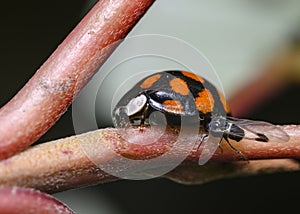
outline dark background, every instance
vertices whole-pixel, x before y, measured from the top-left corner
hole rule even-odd
[[[288,213],[297,212],[299,206],[300,192],[300,172],[295,172],[242,178],[236,178],[217,181],[204,185],[188,186],[180,185],[164,179],[157,179],[145,181],[122,181],[96,186],[86,190],[93,191],[90,197],[97,197],[97,189],[105,192],[124,213],[234,213],[276,213],[283,212]],[[61,1],[56,0],[51,2],[39,1],[8,1],[2,2],[0,17],[1,23],[0,31],[1,45],[0,104],[4,105],[29,79],[76,24],[80,20],[85,2],[65,0]],[[299,100],[300,86],[296,84],[291,84],[271,99],[247,116],[256,119],[266,120],[276,124],[298,124],[300,120],[299,110],[300,106]],[[74,134],[70,109],[59,121],[39,142],[56,139]]]

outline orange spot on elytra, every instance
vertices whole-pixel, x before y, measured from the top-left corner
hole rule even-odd
[[[196,104],[197,110],[205,114],[213,111],[214,104],[214,100],[213,96],[209,90],[207,89],[203,89],[202,91],[198,93],[198,97],[195,98],[195,102]]]
[[[188,95],[190,91],[186,82],[183,80],[179,78],[176,78],[170,81],[170,86],[174,92],[175,92],[182,95]]]
[[[205,80],[197,75],[193,73],[185,71],[180,72],[185,76],[190,78],[196,81],[203,83],[205,82]]]
[[[230,107],[228,103],[222,93],[218,90],[217,89],[219,97],[222,104],[226,113],[230,113],[231,112]]]
[[[161,74],[157,74],[149,77],[145,80],[144,81],[141,85],[141,88],[144,89],[150,88],[161,76]]]
[[[168,112],[174,113],[175,114],[179,114],[183,112],[183,106],[180,101],[176,100],[167,100],[163,102],[163,108]]]

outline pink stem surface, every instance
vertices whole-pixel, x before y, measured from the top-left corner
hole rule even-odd
[[[10,102],[0,109],[0,159],[4,159],[26,148],[40,138],[60,117],[66,110],[73,100],[76,95],[80,91],[117,46],[120,40],[124,38],[152,4],[155,0],[101,0],[93,8],[49,58],[29,81]]]
[[[8,188],[0,188],[0,213],[13,214],[29,214],[33,213],[38,214],[72,214],[75,213],[65,205],[52,197],[46,194],[36,190],[17,187],[10,187],[12,188],[6,187]]]
[[[34,146],[14,156],[0,162],[0,186],[19,186],[35,188],[48,193],[58,192],[69,189],[95,184],[114,181],[119,179],[104,170],[103,166],[110,166],[112,169],[120,164],[117,160],[116,154],[132,160],[149,160],[163,155],[167,152],[172,151],[169,158],[162,161],[157,165],[153,165],[153,169],[162,167],[169,163],[173,163],[185,149],[184,145],[175,150],[173,146],[178,137],[178,130],[172,129],[168,129],[161,137],[159,132],[146,128],[141,133],[138,128],[129,130],[130,139],[134,140],[135,144],[124,139],[118,129],[102,129]],[[267,143],[244,139],[239,142],[231,141],[231,143],[251,161],[246,161],[232,149],[231,149],[224,140],[221,145],[223,150],[217,148],[208,163],[199,167],[198,162],[204,144],[198,149],[196,144],[194,150],[190,152],[186,160],[173,171],[164,176],[180,182],[192,184],[201,183],[226,177],[242,175],[249,175],[282,171],[294,171],[300,169],[300,165],[295,161],[285,159],[290,158],[300,159],[300,126],[291,125],[287,126],[280,126],[290,137],[289,141],[284,143],[269,142]],[[154,136],[160,136],[156,141],[154,139],[152,144],[145,145],[145,139],[153,139]],[[191,140],[197,139],[197,137],[189,136],[183,141],[185,146]],[[115,162],[118,165],[110,165]],[[274,158],[278,160],[269,160]]]

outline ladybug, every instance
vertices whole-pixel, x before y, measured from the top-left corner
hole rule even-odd
[[[149,117],[153,112],[158,111],[164,114],[168,125],[173,126],[180,126],[183,117],[191,122],[183,125],[197,125],[207,133],[218,136],[222,135],[219,144],[223,137],[230,147],[246,159],[246,157],[231,144],[228,139],[231,139],[238,142],[245,138],[257,141],[266,142],[270,140],[280,142],[288,141],[289,137],[284,131],[269,123],[235,118],[231,117],[230,108],[223,95],[215,86],[205,79],[191,72],[175,70],[154,73],[146,77],[139,82],[121,98],[113,112],[115,120],[120,116],[120,108],[124,109],[131,125],[137,125],[141,127],[149,123]]]

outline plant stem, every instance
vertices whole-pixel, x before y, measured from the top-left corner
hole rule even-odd
[[[36,190],[28,189],[18,187],[6,188],[0,188],[0,207],[1,213],[6,213],[15,214],[20,213],[25,214],[36,213],[51,214],[58,213],[71,214],[75,213],[67,207],[67,206],[48,195],[40,192]]]
[[[104,164],[109,163],[112,159],[111,152],[106,148],[113,148],[114,151],[124,156],[134,159],[147,159],[156,157],[171,148],[172,141],[176,140],[176,132],[172,129],[166,131],[166,136],[154,144],[146,147],[139,144],[129,144],[122,139],[116,129],[103,129],[35,146],[10,158],[0,162],[0,185],[9,186],[21,186],[34,188],[51,193],[73,188],[94,184],[113,181],[119,179],[108,174],[97,167],[87,156],[82,146],[84,144],[89,146],[93,151],[97,158],[97,164]],[[246,155],[249,160],[254,160],[249,163],[246,161],[235,161],[242,158],[238,155],[224,143],[222,144],[223,152],[217,150],[208,163],[202,166],[197,165],[198,159],[202,148],[198,151],[192,152],[183,164],[167,175],[165,177],[184,183],[201,183],[230,176],[245,175],[279,171],[292,171],[300,169],[299,164],[292,160],[287,160],[283,158],[300,158],[300,126],[280,126],[291,136],[288,142],[280,144],[272,142],[265,143],[246,140],[237,143],[233,142],[231,143]],[[148,134],[147,127],[144,132],[132,131],[136,140],[143,143]],[[261,160],[273,158],[280,158],[277,160]]]
[[[10,102],[0,109],[0,159],[4,159],[26,148],[42,136],[59,118],[66,110],[82,87],[84,86],[117,46],[121,40],[125,37],[155,0],[104,0],[98,2],[93,8],[49,58],[29,81]]]

